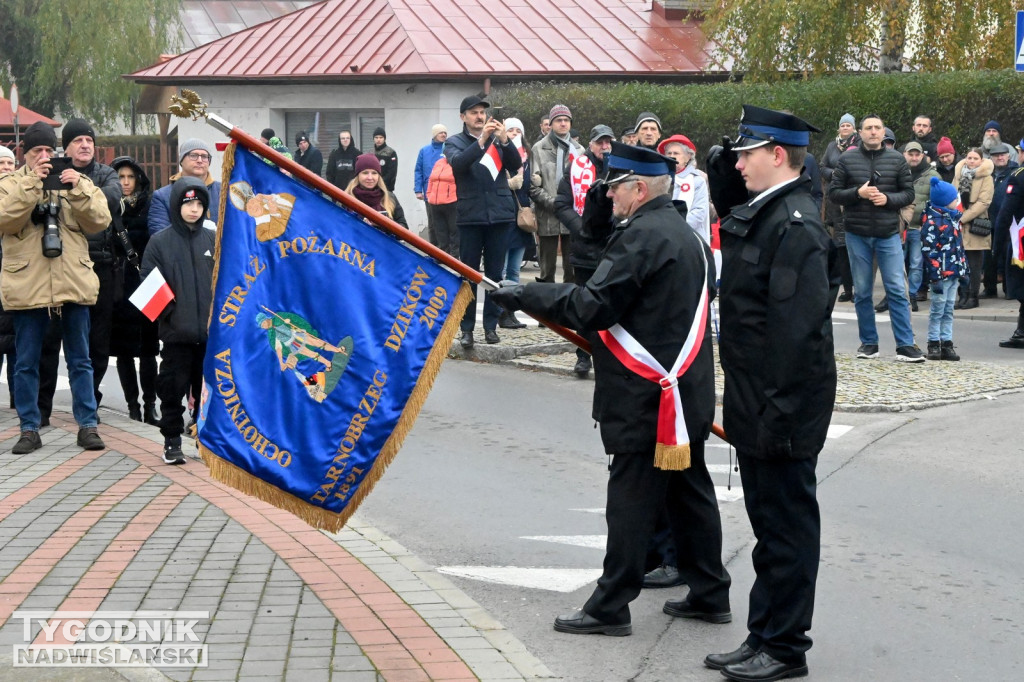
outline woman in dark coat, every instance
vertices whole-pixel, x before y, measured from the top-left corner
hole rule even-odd
[[[841,206],[826,200],[824,213],[826,226],[831,234],[837,249],[842,289],[838,301],[843,302],[852,300],[853,282],[845,242],[845,229],[843,211]],[[829,185],[841,154],[851,147],[858,145],[859,139],[855,131],[855,123],[851,114],[845,114],[841,119],[836,139],[830,141],[819,165],[821,178],[825,191]]]
[[[156,323],[149,321],[128,299],[139,285],[139,264],[149,240],[148,223],[149,206],[152,192],[149,179],[141,167],[131,157],[118,157],[112,164],[121,186],[120,215],[114,216],[120,223],[119,229],[125,230],[138,259],[130,258],[122,251],[120,256],[123,260],[121,267],[124,279],[124,295],[115,305],[110,354],[117,358],[118,374],[131,419],[155,425],[157,421],[155,405],[156,397],[157,356],[160,351]],[[141,381],[143,404],[141,410],[138,402]],[[139,358],[139,368],[136,374],[135,358]]]

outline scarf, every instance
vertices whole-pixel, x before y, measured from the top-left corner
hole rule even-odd
[[[846,151],[853,143],[856,137],[854,133],[852,133],[844,140],[841,136],[837,136],[836,141],[837,147],[841,153]]]
[[[697,309],[686,338],[677,357],[670,370],[666,370],[634,337],[619,324],[598,332],[601,339],[612,354],[627,368],[641,377],[657,384],[662,388],[658,414],[657,437],[654,466],[663,470],[685,470],[691,466],[689,439],[684,417],[678,380],[689,368],[699,353],[706,329],[708,314],[708,287],[702,284]],[[702,242],[700,249],[705,269],[705,281],[707,278],[708,265]]]
[[[376,211],[384,211],[383,205],[384,191],[379,185],[373,189],[367,189],[358,183],[352,190],[352,194],[360,201]]]
[[[566,154],[571,148],[571,138],[569,132],[563,137],[557,136],[553,130],[550,134],[552,140],[555,142],[557,151],[556,162],[556,167],[558,174],[557,181],[560,181],[564,174]]]
[[[977,169],[967,167],[966,164],[962,167],[961,176],[959,183],[958,190],[961,196],[961,200],[966,204],[970,201],[971,186],[975,176]]]
[[[589,190],[597,178],[598,169],[586,153],[578,157],[570,156],[569,180],[573,198],[575,212],[579,215],[583,215],[586,197]]]

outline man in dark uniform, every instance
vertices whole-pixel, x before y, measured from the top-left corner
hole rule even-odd
[[[732,680],[772,680],[807,675],[806,661],[820,548],[820,519],[816,496],[816,461],[826,437],[836,393],[836,381],[831,316],[839,285],[835,250],[811,195],[811,179],[800,174],[813,126],[792,115],[744,105],[737,146],[724,149],[713,162],[712,180],[717,181],[734,165],[732,182],[743,182],[752,197],[746,204],[720,208],[728,213],[720,228],[723,261],[721,284],[721,360],[725,375],[723,418],[727,438],[737,450],[746,509],[757,541],[752,556],[756,577],[750,593],[747,640],[734,652],[709,655],[704,662]]]
[[[679,555],[679,570],[691,589],[685,599],[666,602],[665,613],[722,624],[731,621],[729,598],[730,578],[722,563],[722,529],[714,488],[704,460],[704,445],[715,413],[714,370],[707,311],[716,278],[710,252],[673,206],[670,193],[676,162],[653,151],[613,143],[607,157],[607,195],[611,198],[615,229],[586,285],[537,283],[498,289],[492,299],[510,311],[521,309],[590,334],[595,375],[593,417],[600,423],[603,446],[613,456],[607,494],[608,541],[603,573],[593,594],[580,611],[556,618],[554,628],[562,633],[631,635],[629,603],[641,592],[648,543],[660,505],[666,506]]]
[[[1021,240],[1024,236],[1024,189],[1024,167],[1012,171],[1007,182],[1002,204],[994,225],[994,231],[999,234],[1001,243],[1008,244],[1000,256],[1004,261],[1004,275],[1007,297],[1018,301],[1020,305],[1016,329],[1009,338],[999,342],[999,346],[1005,348],[1024,349],[1024,245]]]

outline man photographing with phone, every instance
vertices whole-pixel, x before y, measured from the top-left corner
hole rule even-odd
[[[26,454],[40,448],[39,363],[43,340],[51,315],[60,317],[75,419],[79,427],[77,444],[87,450],[100,450],[106,447],[98,434],[92,367],[89,357],[89,309],[96,301],[100,283],[92,268],[86,234],[99,233],[110,225],[111,216],[106,197],[87,176],[70,166],[60,171],[59,179],[71,189],[43,190],[43,184],[54,168],[51,162],[58,141],[51,127],[39,121],[28,128],[24,136],[25,166],[0,179],[0,228],[5,270],[0,282],[0,301],[13,318],[17,356],[13,390],[22,434],[11,453]],[[47,225],[55,219],[60,245],[59,255],[51,242],[44,254],[43,238]]]

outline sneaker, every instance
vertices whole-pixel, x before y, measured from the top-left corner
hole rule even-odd
[[[953,341],[941,341],[941,355],[940,359],[946,361],[959,361],[960,357],[956,352],[953,345]]]
[[[933,341],[929,340],[927,344],[927,351],[926,360],[941,360],[941,345],[939,341]]]
[[[102,450],[106,447],[102,439],[98,434],[96,427],[85,427],[79,429],[77,437],[77,445],[86,450]]]
[[[901,346],[896,349],[896,357],[897,361],[918,363],[925,361],[925,356],[919,347],[916,344],[914,345]]]
[[[12,449],[12,454],[20,455],[29,453],[42,447],[41,440],[38,431],[23,431],[18,441]]]
[[[177,438],[165,438],[165,442],[163,450],[163,460],[166,464],[177,465],[184,464],[186,460],[181,448],[181,437]]]
[[[862,344],[858,349],[857,354],[857,358],[862,359],[873,359],[879,357],[879,348],[877,344]]]

